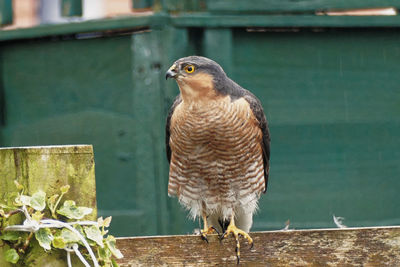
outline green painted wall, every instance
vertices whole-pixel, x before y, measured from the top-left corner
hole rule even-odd
[[[2,46],[3,64],[3,87],[6,105],[5,112],[5,125],[2,129],[2,146],[66,144],[93,144],[96,164],[97,192],[99,214],[108,214],[111,209],[113,215],[122,215],[125,221],[135,221],[143,215],[136,205],[135,196],[137,182],[133,175],[134,162],[133,153],[135,146],[132,141],[134,129],[138,127],[133,121],[132,95],[133,91],[130,54],[130,36],[97,39],[77,40],[40,40],[8,44]],[[114,224],[119,225],[118,216],[115,216]],[[139,232],[139,228],[136,224],[132,231]],[[147,227],[155,229],[154,223]]]
[[[234,31],[233,77],[243,86],[252,90],[262,101],[269,119],[272,138],[271,175],[269,192],[260,203],[261,208],[255,224],[257,229],[268,227],[276,228],[289,218],[295,228],[314,227],[333,227],[332,214],[345,217],[347,225],[356,226],[400,224],[400,201],[398,197],[400,166],[400,92],[399,83],[400,63],[399,30],[322,29],[317,32],[304,28],[296,32],[274,32],[250,33],[240,29]]]
[[[59,37],[4,41],[0,44],[0,92],[4,121],[0,128],[0,146],[8,146],[87,143],[93,144],[95,153],[98,207],[100,216],[112,215],[114,219],[112,231],[118,236],[189,233],[199,224],[187,220],[186,214],[175,199],[168,198],[166,193],[168,170],[164,149],[164,122],[167,110],[178,90],[175,83],[164,79],[165,70],[179,57],[194,54],[206,55],[217,60],[238,83],[254,92],[262,101],[269,120],[272,138],[271,175],[268,193],[262,197],[252,230],[281,229],[288,218],[294,228],[334,227],[332,215],[346,217],[345,225],[358,226],[400,224],[400,203],[397,195],[400,189],[400,142],[398,138],[400,131],[399,45],[400,37],[398,28],[265,28],[247,28],[238,21],[238,27],[207,27],[207,23],[217,21],[218,17],[196,17],[195,24],[203,23],[204,27],[186,27],[182,24],[174,27],[174,23],[191,23],[187,15],[184,20],[153,16],[142,21],[154,21],[154,25],[144,24],[126,35],[111,31],[104,37],[99,31],[77,35],[64,35],[60,32]],[[78,33],[101,28],[102,22],[86,23],[88,29],[84,30],[76,24],[71,25]],[[37,29],[30,32],[15,32],[20,36],[45,33]],[[65,33],[71,31],[65,26],[55,26]],[[117,28],[119,20],[112,20],[112,28]],[[127,19],[122,19],[121,26],[130,24]],[[149,26],[153,31],[138,31]]]

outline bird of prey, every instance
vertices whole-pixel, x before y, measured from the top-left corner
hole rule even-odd
[[[181,92],[176,98],[168,114],[166,125],[166,147],[167,157],[170,165],[169,174],[168,192],[169,196],[176,196],[181,204],[188,209],[193,219],[200,216],[203,220],[202,238],[207,241],[207,235],[215,231],[222,233],[221,238],[225,238],[230,234],[234,235],[237,246],[236,250],[238,263],[240,258],[240,251],[239,234],[247,239],[250,245],[254,243],[248,233],[252,225],[252,217],[257,207],[257,203],[261,193],[266,192],[269,173],[270,145],[270,135],[266,118],[260,101],[250,92],[228,78],[221,66],[214,61],[204,57],[196,56],[190,56],[176,60],[166,73],[166,79],[171,78],[175,79]]]

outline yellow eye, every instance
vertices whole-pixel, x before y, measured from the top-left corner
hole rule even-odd
[[[187,73],[193,73],[195,71],[195,67],[192,65],[188,65],[184,67],[184,69],[186,72]]]

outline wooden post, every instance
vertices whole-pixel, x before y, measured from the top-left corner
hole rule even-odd
[[[77,205],[89,207],[93,208],[95,212],[86,218],[92,220],[96,220],[96,201],[95,178],[93,148],[89,145],[73,145],[69,146],[24,147],[16,148],[0,148],[0,191],[1,201],[11,198],[13,192],[17,192],[14,182],[15,179],[26,188],[26,194],[31,195],[39,190],[46,192],[47,197],[59,192],[60,187],[67,184],[71,186],[69,192],[64,196],[64,200],[68,199],[75,200]],[[37,246],[39,248],[29,254],[24,266],[67,266],[65,252],[53,252],[50,254],[46,254],[41,247]],[[0,247],[0,266],[7,266],[2,259],[3,251]]]
[[[338,229],[304,230],[296,230],[261,232],[250,233],[255,243],[251,250],[247,243],[241,238],[241,255],[240,266],[369,266],[400,266],[400,226],[393,227],[354,228]],[[137,266],[236,266],[235,245],[234,239],[230,237],[220,243],[216,235],[210,235],[208,244],[198,236],[188,235],[184,236],[170,236],[148,237],[118,238],[117,245],[125,257],[119,261],[120,267]]]

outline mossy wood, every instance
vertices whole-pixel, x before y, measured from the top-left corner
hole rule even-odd
[[[13,193],[17,191],[14,181],[15,179],[26,188],[25,194],[31,195],[39,190],[46,192],[47,197],[55,194],[59,194],[60,187],[67,184],[71,186],[69,192],[64,196],[64,200],[69,199],[74,200],[80,206],[84,206],[93,208],[95,212],[85,218],[95,220],[97,216],[96,211],[96,194],[93,149],[91,145],[71,145],[69,146],[22,147],[14,148],[0,148],[0,194],[2,202],[12,201]],[[66,255],[63,251],[53,252],[47,255],[44,251],[38,244],[34,244],[33,248],[25,261],[24,266],[50,266],[55,267],[67,266],[66,259]],[[4,248],[0,248],[0,266],[7,266],[2,257]],[[80,266],[77,262],[73,266]]]
[[[254,242],[254,246],[251,250],[246,243],[242,241],[240,266],[400,266],[400,226],[390,227],[357,228],[310,230],[297,230],[262,232],[251,233]],[[121,267],[136,266],[236,266],[235,243],[234,238],[229,238],[220,242],[215,234],[210,236],[208,244],[198,236],[190,235],[180,236],[138,237],[118,239],[117,244],[124,256],[119,262]]]

